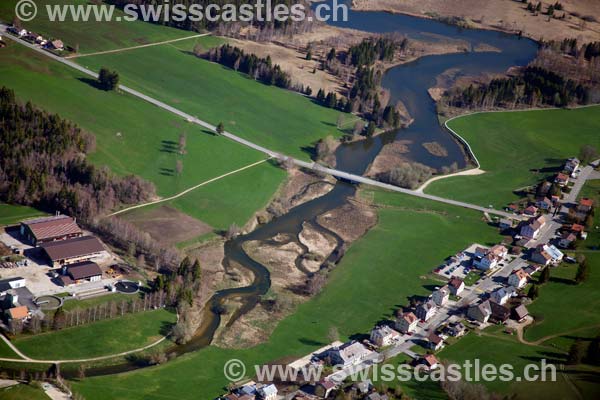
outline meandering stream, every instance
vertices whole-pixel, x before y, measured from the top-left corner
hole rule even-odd
[[[350,10],[348,22],[331,22],[335,26],[356,29],[375,33],[398,32],[410,38],[426,40],[442,40],[439,36],[467,41],[472,49],[483,43],[496,48],[501,52],[475,52],[430,56],[390,69],[384,77],[383,85],[391,91],[392,103],[400,99],[406,106],[414,121],[410,127],[385,133],[370,139],[341,145],[336,152],[338,169],[362,175],[384,144],[397,140],[410,140],[408,159],[436,168],[450,165],[455,162],[461,167],[465,167],[465,154],[462,148],[446,129],[439,124],[434,102],[427,93],[427,89],[434,86],[437,76],[448,69],[458,69],[465,74],[493,73],[502,72],[515,65],[525,65],[534,58],[538,46],[533,41],[493,31],[468,30],[431,20],[382,12],[359,12]],[[225,267],[234,262],[254,272],[255,280],[250,286],[218,291],[210,300],[211,307],[206,307],[202,325],[193,339],[185,345],[172,347],[169,352],[178,355],[197,350],[210,344],[221,321],[219,314],[213,311],[222,307],[229,298],[242,298],[242,305],[228,321],[228,326],[255,306],[261,296],[267,292],[270,286],[269,272],[265,267],[252,259],[244,252],[242,246],[246,241],[267,240],[281,233],[288,233],[296,237],[301,230],[304,221],[314,222],[319,215],[343,205],[356,189],[348,183],[338,182],[332,191],[326,195],[296,207],[288,213],[265,224],[248,234],[236,237],[225,244]],[[125,363],[120,365],[88,369],[86,376],[104,375],[142,368],[134,363]],[[434,141],[439,143],[449,151],[446,157],[432,156],[421,144]]]

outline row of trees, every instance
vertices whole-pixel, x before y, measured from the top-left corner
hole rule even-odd
[[[115,318],[130,314],[141,312],[164,306],[166,295],[164,291],[156,291],[158,292],[148,293],[141,298],[135,297],[130,300],[114,301],[103,303],[86,308],[76,308],[66,312],[62,307],[56,310],[51,318],[39,318],[39,316],[34,314],[26,325],[21,321],[16,319],[9,322],[9,328],[12,334],[15,335],[25,332],[32,334],[62,329]]]
[[[226,44],[222,46],[211,50],[207,54],[207,58],[211,61],[219,63],[237,71],[243,72],[264,83],[287,89],[291,87],[291,79],[288,73],[283,71],[279,65],[273,64],[269,55],[265,58],[261,58],[253,54],[247,54],[240,48]]]
[[[194,301],[201,295],[201,279],[202,273],[200,264],[197,259],[192,263],[189,257],[185,257],[176,269],[166,274],[162,274],[157,276],[153,284],[153,290],[159,292],[165,292],[167,305],[176,307],[179,318],[177,323],[172,331],[173,340],[181,344],[185,343],[191,339],[196,329],[197,323],[194,318],[194,312],[196,308],[200,306]]]
[[[145,201],[156,195],[154,185],[136,176],[119,177],[111,173],[108,168],[98,168],[87,162],[84,155],[95,147],[94,137],[84,132],[74,124],[59,117],[36,108],[30,103],[22,104],[16,101],[13,90],[3,87],[0,91],[0,147],[0,200],[6,202],[30,205],[53,212],[57,210],[78,217],[81,221],[90,222],[98,215],[121,204],[133,204]]]
[[[493,80],[489,83],[477,86],[471,85],[465,89],[451,90],[446,99],[448,105],[456,107],[475,108],[486,108],[503,107],[514,108],[520,105],[536,106],[543,105],[562,107],[573,104],[588,104],[590,100],[589,88],[570,79],[566,79],[558,74],[539,67],[530,66],[517,76]]]

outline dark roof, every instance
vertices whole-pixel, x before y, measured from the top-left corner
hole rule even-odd
[[[521,304],[513,310],[514,314],[517,318],[517,319],[521,319],[525,317],[529,314],[528,311],[525,306]]]
[[[81,234],[81,231],[74,219],[66,215],[58,215],[60,216],[55,216],[23,221],[21,223],[29,228],[36,239],[39,240],[52,239],[68,235]]]
[[[62,241],[50,242],[42,244],[41,246],[52,261],[53,261],[84,256],[104,251],[104,248],[102,244],[96,237],[90,236],[80,237]]]
[[[503,321],[507,319],[509,319],[508,318],[510,314],[510,309],[502,305],[496,303],[492,301],[490,303],[492,314],[492,318]]]
[[[77,280],[89,278],[95,276],[101,275],[102,273],[101,269],[96,263],[92,262],[83,262],[79,263],[73,264],[67,267],[67,273],[73,280]]]
[[[0,280],[0,292],[3,292],[12,289],[10,282],[25,279],[21,277],[12,277],[14,278],[9,278]]]

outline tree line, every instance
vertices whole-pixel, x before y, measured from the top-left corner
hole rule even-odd
[[[54,331],[87,324],[99,321],[112,319],[124,316],[126,314],[132,314],[150,310],[165,306],[166,293],[161,291],[144,294],[143,298],[135,297],[130,300],[111,301],[84,308],[78,308],[68,311],[64,310],[62,307],[58,308],[50,318],[41,318],[35,313],[25,325],[21,320],[15,319],[9,321],[9,330],[11,334],[17,335],[23,332],[36,335],[43,332]]]
[[[543,105],[562,107],[574,104],[588,104],[590,100],[590,91],[588,87],[582,84],[578,84],[571,79],[567,79],[556,73],[537,66],[529,66],[519,75],[506,78],[494,79],[490,83],[477,86],[471,85],[465,89],[460,88],[450,91],[446,98],[448,104],[455,107],[478,108],[508,107],[513,108],[518,105],[538,106]]]
[[[216,62],[234,70],[250,75],[251,77],[268,85],[273,85],[281,88],[288,89],[292,87],[291,79],[288,73],[283,71],[278,64],[273,64],[270,55],[265,58],[261,58],[253,54],[247,54],[240,48],[226,44],[209,51],[205,56],[211,61]]]
[[[73,123],[34,107],[30,102],[23,104],[17,101],[14,91],[2,86],[0,93],[0,152],[0,201],[28,205],[53,212],[57,210],[76,217],[85,222],[89,222],[105,211],[112,209],[121,204],[134,204],[145,201],[154,196],[156,192],[153,184],[133,175],[122,177],[116,176],[107,168],[98,168],[87,162],[85,155],[95,147],[95,140],[93,136],[83,131]]]

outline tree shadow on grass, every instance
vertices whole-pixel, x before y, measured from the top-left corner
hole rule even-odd
[[[79,80],[79,81],[88,85],[96,89],[104,91],[104,90],[100,85],[97,79],[89,78],[82,77],[77,79]]]
[[[328,343],[326,343],[312,339],[306,338],[301,338],[297,340],[302,344],[310,346],[323,346],[327,344]]]
[[[175,175],[174,171],[175,173],[174,169],[166,168],[160,168],[160,175],[167,176],[173,176]]]

